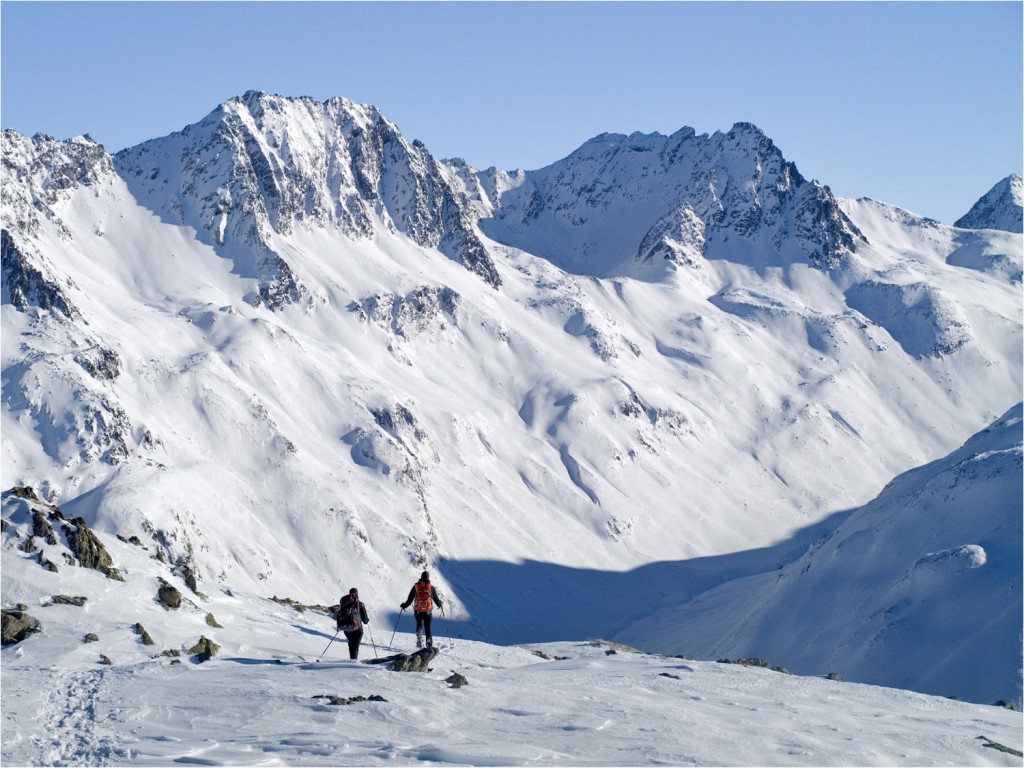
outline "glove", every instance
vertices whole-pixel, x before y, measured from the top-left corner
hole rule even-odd
[[[402,603],[400,607],[401,607],[402,610],[406,609],[408,607],[408,603]]]

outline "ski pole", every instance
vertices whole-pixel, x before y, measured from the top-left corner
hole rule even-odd
[[[443,606],[441,608],[441,613],[444,620],[446,631],[447,638],[449,641],[449,645],[450,649],[454,649],[454,644],[451,635],[450,628],[448,624],[447,616]]]
[[[372,647],[373,646],[375,657],[379,655],[373,636],[372,631],[367,625]]]
[[[397,631],[397,627],[402,615],[404,612],[405,608],[403,607],[400,612],[399,616],[396,620],[395,628],[390,642],[389,641],[389,646],[393,647],[394,636]]]
[[[336,638],[340,629],[336,631],[334,636],[317,659],[317,664],[327,651]]]

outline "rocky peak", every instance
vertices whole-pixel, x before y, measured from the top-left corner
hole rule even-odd
[[[9,129],[0,134],[4,180],[3,209],[3,225],[21,236],[33,237],[38,234],[41,216],[55,223],[63,236],[69,237],[67,229],[52,207],[78,187],[98,185],[104,178],[111,178],[113,173],[112,159],[102,146],[86,135],[62,141],[41,133],[29,138]]]
[[[60,237],[69,241],[73,235],[56,211],[59,202],[66,199],[80,187],[96,187],[114,178],[112,158],[102,146],[86,135],[62,141],[41,133],[29,138],[10,129],[0,133],[0,147],[4,180],[1,212],[2,228],[0,247],[3,281],[3,302],[11,304],[21,311],[28,311],[30,307],[53,310],[67,318],[77,317],[77,312],[66,293],[70,282],[58,274],[39,250],[38,239],[44,220],[51,223]]]
[[[1013,173],[999,182],[976,202],[969,212],[955,222],[956,227],[971,229],[995,229],[1018,233],[1024,231],[1024,178]]]
[[[117,166],[140,198],[149,200],[173,219],[194,225],[219,250],[233,254],[239,273],[259,278],[264,285],[284,285],[284,300],[298,300],[305,292],[271,244],[273,234],[289,234],[296,227],[336,229],[358,240],[371,237],[377,226],[406,235],[423,248],[438,248],[497,287],[497,274],[475,229],[474,219],[463,214],[469,206],[459,186],[451,181],[421,142],[410,142],[375,108],[337,97],[322,103],[310,98],[289,98],[251,91],[220,106],[203,121],[176,134],[128,149],[117,155]],[[163,191],[168,180],[178,187],[169,201]]]
[[[609,277],[629,268],[625,254],[634,254],[636,261],[650,263],[656,254],[679,264],[674,254],[688,254],[681,260],[693,264],[695,256],[755,260],[759,263],[805,261],[820,269],[835,269],[865,238],[841,210],[828,188],[806,180],[764,133],[751,123],[737,123],[727,132],[698,136],[692,128],[684,128],[671,135],[634,133],[628,136],[608,133],[594,137],[561,162],[527,174],[501,194],[491,220],[484,222],[488,233],[497,240],[543,254],[570,271]],[[569,243],[557,252],[545,252],[546,242]]]

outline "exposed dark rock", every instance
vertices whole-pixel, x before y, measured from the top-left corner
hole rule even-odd
[[[284,605],[288,605],[298,612],[303,613],[309,610],[315,611],[329,615],[333,615],[338,606],[328,606],[316,604],[309,605],[301,603],[291,598],[281,598],[276,595],[269,599],[275,602]],[[229,589],[226,594],[233,596]]]
[[[321,694],[312,696],[313,699],[325,699],[329,705],[348,705],[352,702],[347,698],[342,697],[331,694]]]
[[[995,703],[995,706],[1000,707],[1014,711],[1018,708],[1011,702],[1007,700],[1000,700]]]
[[[27,312],[31,306],[46,310],[54,310],[69,318],[74,317],[77,313],[65,294],[56,283],[43,274],[32,261],[24,249],[19,247],[6,228],[0,231],[0,270],[12,304],[18,311]]]
[[[70,549],[82,567],[98,570],[109,578],[120,581],[125,580],[113,566],[113,560],[101,542],[89,528],[83,518],[79,517],[71,520],[71,525],[64,525],[64,532]]]
[[[105,655],[101,654],[99,663],[105,665],[112,665],[111,659]]]
[[[133,632],[141,637],[141,642],[145,645],[153,645],[155,644],[152,638],[146,630],[140,623],[136,623],[133,627]]]
[[[122,364],[119,356],[113,351],[105,348],[95,347],[85,352],[77,354],[74,359],[85,370],[96,379],[104,381],[113,381],[121,374]]]
[[[366,661],[367,664],[385,664],[389,670],[402,672],[429,672],[429,664],[439,653],[439,649],[435,647],[427,647],[410,654],[398,654]]]
[[[42,500],[39,498],[35,490],[29,486],[21,486],[19,487],[13,487],[3,494],[6,495],[10,495],[32,502],[41,503]]]
[[[2,646],[15,644],[23,640],[30,635],[40,631],[39,621],[22,610],[2,609],[2,627],[0,631],[2,635]]]
[[[80,607],[86,603],[88,598],[84,596],[52,595],[52,604],[62,604]]]
[[[534,650],[533,654],[545,660],[566,660],[571,657],[566,656],[550,655],[544,652],[538,650]]]
[[[158,590],[158,600],[168,608],[176,609],[181,606],[182,596],[179,590],[161,578],[161,585]]]
[[[47,519],[46,515],[39,509],[33,509],[33,516],[32,535],[45,540],[49,545],[56,545],[58,542],[53,528]]]
[[[332,694],[321,694],[310,697],[314,699],[325,699],[329,705],[349,705],[355,703],[367,701],[380,702],[387,702],[387,699],[379,695],[372,695],[368,697],[360,695],[349,698],[342,697]]]
[[[1019,757],[1024,757],[1024,753],[1015,749],[998,743],[991,740],[984,735],[976,737],[983,742],[982,746]]]
[[[185,565],[183,569],[183,579],[185,583],[194,593],[199,594],[197,577],[194,568],[190,565]]]
[[[459,688],[468,685],[468,679],[460,673],[454,673],[447,678],[446,678],[445,682],[449,683],[451,688]]]
[[[93,633],[89,633],[84,636],[83,643],[99,642],[99,638],[97,634]]]
[[[197,644],[192,647],[188,651],[199,664],[209,660],[220,650],[220,646],[204,636],[201,636]]]
[[[838,682],[842,682],[843,679],[838,673],[832,672],[825,677],[829,680]]]
[[[219,624],[211,612],[207,612],[205,619],[207,625],[214,628],[222,628],[222,625]]]
[[[56,565],[45,557],[42,551],[39,551],[37,557],[37,563],[49,571],[55,573],[59,570]]]

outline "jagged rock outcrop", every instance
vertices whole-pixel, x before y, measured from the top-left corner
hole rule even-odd
[[[54,210],[53,205],[78,187],[95,187],[110,179],[113,173],[112,159],[102,146],[87,136],[61,141],[41,133],[29,138],[9,129],[0,134],[0,147],[2,151],[2,167],[5,178],[4,199],[4,227],[12,229],[20,235],[31,238],[39,234],[41,217],[54,222],[63,236],[70,238],[71,234]]]
[[[80,566],[100,571],[109,578],[119,581],[124,581],[123,577],[114,566],[111,556],[97,536],[91,531],[83,518],[79,517],[71,520],[69,524],[63,525],[64,534],[70,549]]]
[[[429,664],[439,653],[439,649],[433,646],[420,649],[411,654],[398,654],[371,660],[367,663],[386,665],[388,670],[401,672],[429,672]]]
[[[26,251],[29,246],[19,246],[13,235],[5,228],[0,231],[0,272],[2,270],[3,302],[10,304],[24,313],[32,306],[48,311],[52,310],[67,318],[76,317],[77,313],[66,293],[60,286],[56,277],[46,275],[37,264],[44,262],[41,256],[28,257]]]
[[[411,340],[431,331],[441,333],[458,325],[458,313],[461,297],[453,288],[423,285],[403,296],[395,296],[389,293],[370,296],[350,303],[347,308],[365,322],[371,322],[389,335],[404,340]]]
[[[175,609],[181,606],[182,600],[182,594],[177,588],[160,578],[160,585],[158,589],[157,598],[159,602],[168,608]]]
[[[2,609],[2,642],[3,646],[13,645],[23,640],[30,635],[41,630],[39,621],[24,611],[13,609]]]
[[[197,663],[202,663],[211,659],[219,652],[220,646],[209,638],[201,636],[198,642],[187,651],[194,658]]]

